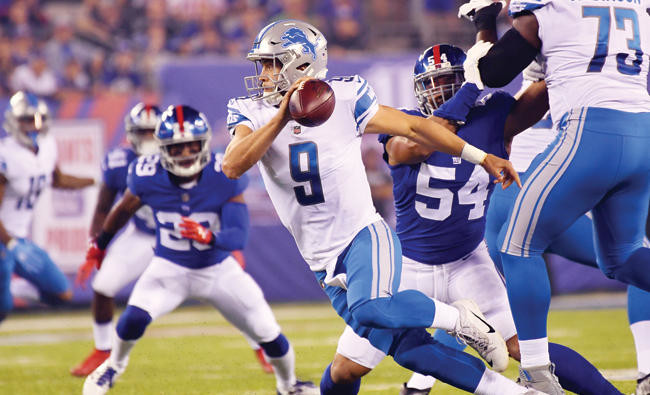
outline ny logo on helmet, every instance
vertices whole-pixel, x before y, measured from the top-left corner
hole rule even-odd
[[[306,54],[312,53],[311,54],[314,60],[317,58],[315,44],[309,41],[306,35],[303,31],[295,27],[289,29],[282,35],[281,39],[285,40],[282,45],[283,49],[293,45],[302,45],[302,52]]]

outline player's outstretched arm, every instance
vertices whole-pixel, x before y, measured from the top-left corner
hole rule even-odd
[[[53,180],[52,185],[54,188],[67,189],[81,189],[95,184],[94,179],[85,177],[78,177],[62,173],[58,166],[54,168],[53,176]]]
[[[92,239],[98,236],[105,221],[107,216],[110,211],[118,191],[109,187],[104,182],[100,186],[98,197],[91,223],[89,235]]]
[[[541,119],[549,109],[548,94],[545,81],[541,80],[533,83],[519,95],[506,119],[504,130],[504,140],[507,142],[511,141],[516,135],[531,127]]]
[[[133,193],[127,188],[122,197],[111,210],[103,224],[101,232],[96,239],[97,245],[100,249],[104,250],[112,238],[130,219],[142,205],[141,199]]]
[[[479,164],[484,167],[487,172],[495,177],[497,182],[503,183],[504,188],[514,182],[521,185],[518,175],[510,162],[487,153],[469,144],[444,127],[429,119],[409,115],[390,107],[380,105],[378,111],[368,123],[364,132],[377,134],[382,133],[405,137],[421,145],[427,150],[444,152],[454,156],[458,156],[472,163]]]
[[[295,82],[285,94],[276,114],[269,122],[254,132],[249,127],[242,125],[236,126],[234,135],[227,147],[223,158],[222,169],[223,173],[229,178],[233,179],[238,178],[259,161],[270,147],[277,136],[286,125],[291,118],[288,107],[291,95],[299,86],[304,81],[312,78],[310,77],[302,77]]]

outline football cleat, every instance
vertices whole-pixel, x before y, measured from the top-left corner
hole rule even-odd
[[[637,385],[635,393],[632,395],[650,395],[650,374],[647,375],[637,380]]]
[[[112,388],[116,381],[121,375],[124,372],[111,364],[111,360],[107,359],[85,379],[82,395],[104,395]]]
[[[309,381],[303,381],[297,380],[295,384],[287,390],[283,391],[277,390],[277,395],[320,395],[320,389],[313,383]]]
[[[461,300],[451,304],[459,310],[459,317],[455,330],[447,332],[451,335],[456,337],[469,346],[476,350],[483,359],[497,372],[504,372],[508,365],[509,357],[507,347],[500,333],[493,328],[487,321],[474,301],[468,300]]]
[[[430,394],[431,388],[424,389],[420,389],[412,388],[407,386],[407,383],[403,383],[403,385],[400,390],[399,395],[426,395]]]
[[[519,367],[519,376],[517,379],[517,383],[527,388],[537,390],[550,395],[561,395],[565,393],[561,386],[557,377],[554,373],[555,367],[554,363],[528,368]]]
[[[103,351],[103,350],[94,349],[82,362],[75,367],[70,370],[70,373],[74,376],[81,377],[85,377],[95,370],[98,366],[102,364],[110,355],[110,350]]]
[[[263,351],[260,347],[259,349],[255,350],[254,351],[256,358],[261,366],[262,370],[266,373],[270,374],[274,372],[273,366],[267,361]]]

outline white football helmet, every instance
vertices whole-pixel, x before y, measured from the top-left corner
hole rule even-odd
[[[39,142],[47,132],[49,127],[49,110],[47,104],[32,93],[19,91],[11,97],[8,105],[5,111],[3,126],[7,133],[11,135],[21,144],[29,148],[38,149]]]
[[[306,76],[322,79],[326,77],[327,71],[327,41],[320,31],[310,24],[296,20],[282,20],[270,24],[263,28],[255,39],[252,48],[247,55],[247,59],[255,63],[256,75],[245,77],[245,83],[248,94],[254,100],[262,99],[275,106],[281,102],[283,95],[295,81],[301,77]],[[262,60],[271,60],[281,68],[277,74],[268,78],[272,84],[272,89],[263,86],[263,82],[260,78]]]
[[[139,102],[133,107],[125,117],[125,124],[126,138],[138,155],[150,155],[158,152],[158,145],[153,138],[153,133],[162,113],[160,109],[154,105]],[[146,136],[149,133],[151,137]]]

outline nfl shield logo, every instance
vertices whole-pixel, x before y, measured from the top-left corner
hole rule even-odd
[[[297,135],[301,133],[301,127],[300,125],[296,125],[294,126],[293,127],[293,134]]]
[[[453,164],[456,165],[461,163],[462,159],[459,157],[452,157]]]

